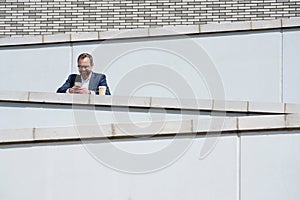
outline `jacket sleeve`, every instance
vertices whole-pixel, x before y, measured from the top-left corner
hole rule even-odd
[[[106,86],[106,91],[105,95],[111,95],[110,90],[107,83],[106,78],[107,77],[103,74],[101,74],[101,75],[98,86],[96,90],[96,94],[99,94],[99,90],[98,87],[101,86]]]
[[[59,88],[58,88],[56,92],[59,93],[66,93],[67,89],[71,88],[72,86],[73,88],[74,82],[75,80],[73,75],[69,75],[69,76],[65,83]]]

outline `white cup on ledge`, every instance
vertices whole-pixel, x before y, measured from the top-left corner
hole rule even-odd
[[[105,95],[106,91],[106,86],[100,86],[98,87],[99,91],[99,95]]]

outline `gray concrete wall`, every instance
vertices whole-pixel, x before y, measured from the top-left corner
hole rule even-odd
[[[298,154],[300,145],[299,128],[299,115],[290,113],[299,113],[300,105],[277,103],[280,102],[300,102],[297,91],[298,75],[298,60],[299,28],[287,29],[282,29],[180,36],[83,42],[66,42],[59,44],[1,46],[0,51],[0,63],[2,75],[0,82],[0,178],[0,199],[96,199],[237,199],[241,200],[254,199],[299,199],[299,174],[300,162]],[[86,95],[53,94],[71,72],[76,72],[76,57],[83,51],[91,52],[95,57],[96,66],[95,70],[106,74],[114,97]],[[230,112],[227,118],[212,118],[210,111],[223,111]],[[218,99],[233,100],[266,101],[276,103],[265,103],[234,101],[217,101]],[[213,99],[195,101],[195,98]],[[138,98],[133,96],[147,96],[147,98]],[[14,90],[23,92],[4,92]]]
[[[182,98],[195,98],[258,101],[273,102],[286,102],[295,103],[300,102],[300,97],[297,96],[298,71],[299,65],[297,51],[299,40],[299,29],[283,30],[279,30],[218,33],[197,35],[114,40],[69,43],[21,46],[0,47],[0,61],[2,76],[0,83],[0,90],[34,91],[53,92],[66,80],[69,73],[77,72],[76,61],[78,55],[82,52],[91,52],[95,58],[95,71],[105,73],[113,95],[128,96],[148,96]]]
[[[257,133],[253,135],[251,134],[241,137],[241,196],[243,200],[258,199],[297,199],[300,195],[298,191],[300,176],[299,172],[300,162],[299,156],[294,154],[299,151],[299,146],[300,138],[299,131],[289,131],[291,132],[282,131],[275,134],[275,135],[268,133]]]
[[[299,198],[299,172],[300,162],[298,154],[300,142],[299,131],[293,132],[282,131],[264,132],[258,132],[244,133],[240,138],[235,134],[220,136],[217,144],[209,154],[203,158],[199,159],[200,152],[207,138],[200,136],[196,137],[186,151],[174,157],[175,161],[162,166],[161,161],[168,158],[158,156],[149,163],[151,159],[147,156],[154,152],[159,152],[173,142],[175,138],[160,138],[144,140],[137,139],[123,140],[113,140],[109,142],[93,142],[89,143],[71,142],[32,144],[0,145],[0,174],[1,178],[0,185],[0,197],[5,200],[24,199],[61,199],[70,198],[75,200],[84,198],[93,199],[97,198],[106,199],[208,199],[216,200],[229,199],[239,199],[243,200],[254,199],[286,199],[295,200]],[[144,155],[143,165],[139,159],[121,157],[117,154],[110,154],[112,160],[116,161],[117,167],[108,162],[103,161],[101,155],[108,153],[112,145],[122,151],[127,152],[132,155]],[[154,171],[136,174],[126,172],[122,166],[129,162],[136,167],[141,168],[146,164],[158,164],[161,168]],[[184,137],[180,138],[176,138],[177,145],[184,145],[189,139]],[[92,150],[92,148],[98,148],[98,153]]]
[[[278,103],[236,102],[226,102],[202,100],[195,102],[164,98],[148,98],[57,94],[28,92],[10,93],[0,92],[1,123],[0,132],[0,198],[4,200],[31,199],[99,199],[210,199],[214,200],[233,199],[239,200],[256,199],[299,199],[299,174],[300,160],[298,155],[300,143],[300,118],[299,114],[300,105]],[[212,111],[218,111],[218,118],[212,115]],[[221,116],[226,111],[231,113],[226,117]],[[126,119],[127,124],[123,123],[122,119]]]
[[[300,35],[299,31],[295,30],[288,30],[290,31],[285,31],[283,34],[283,67],[284,65],[283,72],[283,98],[285,102],[299,102],[300,97],[298,87],[299,83],[300,71],[299,55],[300,45]]]
[[[21,198],[25,200],[46,199],[64,199],[68,198],[76,200],[83,199],[156,199],[222,199],[237,199],[238,192],[237,137],[233,136],[221,138],[213,152],[203,160],[199,160],[199,152],[205,139],[197,138],[183,155],[177,155],[175,162],[159,166],[163,169],[158,169],[154,172],[135,174],[115,170],[109,166],[103,165],[97,156],[86,149],[96,147],[102,149],[102,153],[109,149],[111,144],[123,151],[139,155],[144,154],[146,158],[152,152],[158,152],[173,142],[173,138],[166,139],[117,141],[110,144],[104,143],[83,144],[79,143],[70,144],[66,143],[58,144],[26,145],[0,146],[0,174],[1,178],[0,185],[0,199],[16,200]],[[122,162],[129,162],[133,165],[143,167],[141,161],[124,158],[111,154],[112,158],[118,162],[121,170]],[[188,139],[177,139],[178,145],[184,144]],[[164,157],[157,157],[154,162],[160,163]],[[150,164],[148,158],[142,162]]]

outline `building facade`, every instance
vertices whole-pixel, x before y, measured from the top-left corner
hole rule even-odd
[[[211,23],[267,20],[284,19],[300,17],[300,0],[237,0],[233,1],[219,0],[126,0],[114,1],[106,0],[100,1],[90,0],[8,0],[0,2],[0,37],[4,37],[26,35],[48,35],[60,33],[91,32],[126,29],[138,29],[169,26],[184,25],[194,25]]]

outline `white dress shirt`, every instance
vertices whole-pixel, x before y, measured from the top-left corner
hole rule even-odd
[[[81,88],[85,88],[88,89],[89,88],[89,84],[92,73],[92,71],[89,76],[85,81],[81,75]],[[95,92],[94,91],[90,91],[90,94],[95,94]],[[69,93],[69,89],[68,88],[67,93]]]

